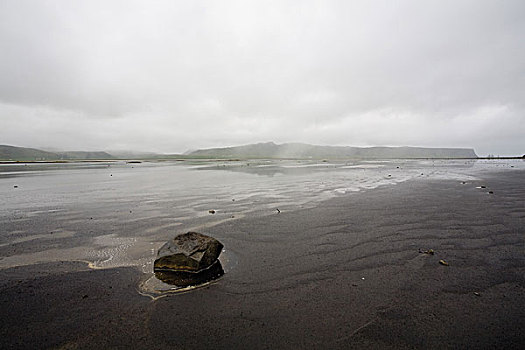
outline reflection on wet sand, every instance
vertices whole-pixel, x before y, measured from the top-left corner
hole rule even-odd
[[[208,268],[195,272],[181,271],[167,270],[155,269],[155,277],[165,283],[179,287],[195,286],[212,281],[224,275],[224,271],[220,262],[218,260]]]

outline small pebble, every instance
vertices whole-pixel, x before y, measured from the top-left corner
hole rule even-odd
[[[215,214],[217,212],[214,210],[209,210],[210,215],[211,214]]]
[[[474,292],[474,295],[479,297],[480,296],[482,295],[478,292]]]
[[[449,265],[446,261],[442,260],[439,260],[439,262],[440,264],[445,266],[449,266]]]

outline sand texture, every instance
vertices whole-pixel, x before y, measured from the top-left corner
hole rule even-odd
[[[237,263],[217,282],[191,292],[170,295],[154,300],[138,293],[139,286],[146,276],[133,267],[90,271],[83,263],[67,262],[16,267],[0,270],[0,349],[103,349],[107,348],[162,349],[355,349],[372,348],[382,349],[429,348],[518,349],[525,343],[525,172],[517,170],[486,175],[482,180],[463,184],[459,181],[412,181],[343,196],[322,202],[315,208],[277,213],[267,216],[240,219],[209,228],[205,233],[217,238],[236,256]],[[432,248],[434,255],[422,253]]]

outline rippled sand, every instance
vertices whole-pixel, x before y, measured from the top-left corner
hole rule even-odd
[[[376,187],[343,194],[336,189],[354,187],[359,176],[345,173],[354,170],[317,167],[314,173],[297,170],[279,175],[274,168],[269,174],[245,169],[247,164],[230,164],[231,169],[217,169],[221,164],[200,164],[195,167],[145,166],[137,177],[126,167],[112,173],[117,182],[104,185],[114,189],[97,191],[98,181],[77,189],[78,202],[60,184],[69,174],[65,169],[58,179],[47,179],[47,184],[58,183],[56,191],[30,176],[25,184],[20,177],[2,179],[2,191],[15,198],[10,207],[3,202],[0,271],[0,312],[2,319],[2,343],[5,347],[26,348],[29,343],[48,347],[109,348],[113,347],[250,348],[519,348],[524,340],[521,324],[524,318],[525,272],[523,224],[525,217],[525,172],[515,163],[452,164],[414,163],[410,166],[387,162],[382,173],[376,173]],[[165,295],[158,285],[149,286],[155,250],[174,234],[198,227],[224,243],[225,275],[217,281],[188,293]],[[175,186],[177,175],[192,177],[195,183],[208,182],[202,193],[181,189],[182,197],[167,185]],[[107,183],[105,169],[96,169],[87,177]],[[396,184],[390,177],[401,177],[401,172],[412,176]],[[41,204],[23,208],[24,199],[30,202],[32,197]],[[5,180],[18,182],[18,189],[5,186]],[[279,191],[266,190],[274,180]],[[205,190],[210,195],[208,204],[203,198]],[[420,253],[433,248],[435,255]],[[439,265],[439,259],[447,262],[450,266]],[[237,193],[234,181],[241,181]]]

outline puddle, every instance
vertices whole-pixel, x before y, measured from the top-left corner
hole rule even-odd
[[[217,279],[224,275],[224,271],[220,262],[218,260],[209,267],[198,272],[175,271],[171,270],[155,270],[154,274],[156,278],[164,283],[175,287],[182,288],[203,284]]]
[[[156,271],[149,274],[146,278],[139,286],[139,294],[147,296],[155,300],[170,294],[177,293],[182,293],[205,287],[217,282],[221,279],[238,264],[238,260],[235,254],[229,250],[223,249],[218,261],[208,268],[197,273],[185,272],[177,272],[165,270]]]

